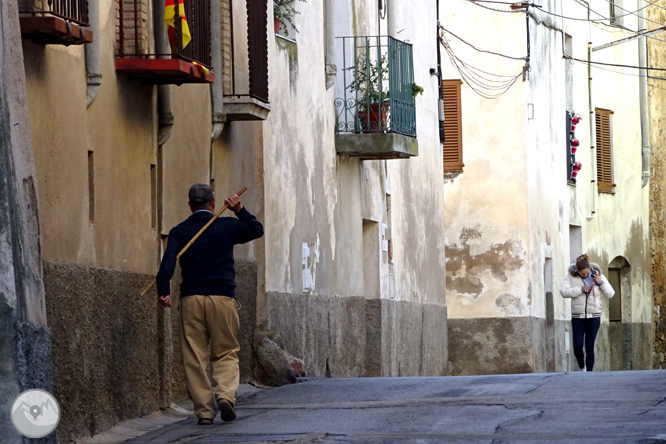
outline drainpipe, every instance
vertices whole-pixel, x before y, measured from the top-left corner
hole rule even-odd
[[[648,104],[647,81],[647,57],[646,38],[641,36],[638,40],[639,60],[639,66],[642,67],[639,71],[639,90],[641,131],[642,141],[642,188],[648,184],[650,175],[650,150],[649,115]],[[644,7],[644,0],[638,0],[638,27],[640,32],[646,29],[643,7]]]
[[[90,28],[93,33],[93,42],[85,44],[85,55],[87,86],[86,108],[90,107],[95,100],[97,96],[99,88],[102,82],[101,66],[100,59],[100,44],[101,36],[99,10],[99,2],[93,1],[88,3]]]
[[[166,143],[170,136],[171,130],[174,123],[174,117],[171,111],[171,85],[158,85],[157,97],[158,109],[158,145],[162,145]],[[155,26],[155,44],[157,54],[160,54],[159,58],[170,58],[171,49],[167,37],[167,33],[166,24],[163,18],[164,17],[165,3],[160,1],[154,2],[155,8],[154,22]]]
[[[387,25],[387,35],[395,38],[397,35],[397,30],[396,25],[397,27],[396,18],[397,20],[396,13],[397,6],[396,4],[398,0],[386,0],[387,5],[384,6],[387,7],[388,22]]]
[[[334,84],[336,79],[337,69],[335,62],[335,40],[334,17],[334,12],[335,10],[333,1],[324,1],[324,8],[325,48],[325,67],[326,89],[330,89]]]
[[[440,4],[439,0],[436,1],[437,33],[437,68],[438,90],[438,110],[439,132],[440,143],[445,143],[445,133],[444,128],[445,120],[444,105],[443,84],[441,64],[441,41],[440,34],[441,24],[439,20]]]
[[[212,65],[213,71],[215,74],[215,81],[210,85],[212,122],[211,143],[218,139],[221,135],[226,121],[226,116],[223,112],[223,72],[221,30],[220,0],[211,0],[211,14],[210,18]]]
[[[593,219],[596,215],[596,205],[597,189],[596,172],[597,168],[596,161],[596,151],[595,116],[595,112],[593,107],[592,90],[592,76],[591,65],[592,43],[591,40],[588,44],[587,54],[588,58],[587,68],[588,72],[588,98],[589,118],[588,127],[589,125],[590,148],[591,148],[590,153],[591,156],[590,161],[592,201],[592,206],[591,215],[586,218],[589,220]]]

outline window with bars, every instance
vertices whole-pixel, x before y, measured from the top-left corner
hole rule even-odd
[[[443,145],[444,172],[462,172],[464,165],[463,161],[462,140],[461,95],[461,89],[462,81],[458,79],[453,79],[449,80],[443,80],[444,111],[445,117],[444,125],[445,141]]]
[[[596,132],[596,148],[597,174],[598,192],[613,193],[615,185],[613,182],[612,157],[612,119],[613,111],[597,108],[595,108]]]

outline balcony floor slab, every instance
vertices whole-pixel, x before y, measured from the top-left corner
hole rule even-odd
[[[214,73],[209,71],[207,74],[203,68],[186,61],[178,59],[146,59],[120,58],[116,60],[116,71],[120,73],[127,74],[130,79],[140,81],[141,83],[154,85],[161,84],[173,84],[180,85],[184,83],[214,83]]]
[[[29,39],[37,44],[48,44],[79,45],[93,42],[93,32],[89,29],[78,24],[70,22],[60,17],[48,15],[43,16],[27,15],[20,15],[20,25],[22,37]]]
[[[367,133],[363,134],[336,134],[335,139],[336,153],[353,157],[358,157],[363,160],[380,159],[403,159],[413,157],[418,155],[418,140],[414,137],[407,136],[396,133]]]

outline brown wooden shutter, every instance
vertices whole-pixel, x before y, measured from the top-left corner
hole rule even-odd
[[[614,190],[612,167],[611,119],[612,111],[598,108],[595,108],[596,134],[596,148],[597,172],[598,192],[613,192]]]
[[[462,81],[457,79],[443,80],[444,109],[445,117],[444,127],[445,139],[443,146],[444,172],[458,172],[463,170],[462,136],[461,101],[461,87]]]
[[[268,66],[267,5],[267,0],[247,0],[248,27],[248,43],[249,65],[249,95],[265,103],[269,103],[268,78]]]

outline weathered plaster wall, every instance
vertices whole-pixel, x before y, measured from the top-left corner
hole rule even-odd
[[[653,292],[654,350],[654,368],[666,368],[666,187],[664,186],[666,178],[666,146],[665,117],[666,91],[663,80],[648,79],[649,90],[651,162],[650,163],[650,220],[649,225],[652,280]],[[666,58],[664,54],[664,43],[649,38],[648,43],[648,58],[650,66],[666,66]],[[656,5],[647,7],[647,17],[656,21],[663,21],[665,2],[659,1]]]
[[[39,217],[37,197],[37,184],[26,100],[25,74],[20,43],[20,34],[17,3],[13,1],[0,3],[0,413],[0,434],[3,442],[14,444],[26,440],[18,434],[10,423],[10,409],[16,395],[29,388],[52,390],[51,332],[47,327],[41,259]],[[32,441],[44,444],[55,442],[55,435]]]
[[[625,36],[624,30],[603,25],[590,26],[583,21],[562,21],[532,10],[529,25],[530,71],[527,83],[518,82],[507,94],[493,101],[464,96],[467,88],[463,85],[463,138],[464,172],[447,183],[447,272],[450,315],[462,319],[487,318],[485,332],[500,318],[532,317],[533,330],[522,328],[529,337],[518,341],[531,372],[567,369],[570,358],[561,353],[566,347],[564,333],[570,331],[570,302],[559,297],[559,288],[570,260],[570,225],[582,227],[582,249],[608,273],[609,262],[620,255],[631,264],[630,302],[625,331],[644,331],[651,318],[651,293],[647,261],[647,188],[641,188],[641,149],[638,84],[619,74],[593,69],[592,106],[614,110],[613,143],[614,182],[618,184],[615,195],[599,194],[591,181],[594,177],[595,154],[590,149],[589,125],[595,123],[588,106],[587,65],[563,60],[564,33],[572,38],[573,58],[586,59],[590,32],[594,46]],[[444,26],[454,27],[456,14],[470,15],[489,26],[466,30],[464,37],[472,43],[486,42],[484,48],[505,54],[520,55],[525,29],[514,14],[498,15],[469,4],[469,10],[458,8],[447,14]],[[567,134],[565,116],[569,108],[584,118],[575,131],[580,144],[576,160],[584,164],[576,186],[567,185],[565,148]],[[625,44],[593,54],[595,59],[619,63],[638,59],[637,44]],[[599,369],[609,369],[611,344],[605,332],[597,341]],[[652,345],[636,343],[632,335],[633,352],[636,368],[650,368],[647,350]],[[480,342],[484,355],[503,345],[499,337],[490,333],[488,339]],[[468,63],[484,66],[492,56],[468,53]],[[488,32],[515,37],[493,42],[485,37]],[[558,12],[560,3],[548,2],[542,8]],[[572,7],[573,13],[586,18],[585,9]],[[477,363],[479,371],[488,372],[487,364]],[[571,74],[571,87],[567,84],[566,70]],[[635,20],[627,20],[625,26],[636,26]],[[521,371],[520,363],[515,363],[513,371]],[[451,342],[456,341],[456,334],[451,330]],[[482,161],[491,166],[481,170]],[[604,6],[601,1],[591,9]],[[452,346],[452,360],[457,355]],[[489,131],[477,130],[478,125]]]
[[[491,100],[476,95],[466,83],[461,86],[463,158],[465,166],[461,175],[447,174],[445,188],[446,288],[449,319],[449,348],[453,374],[470,374],[492,372],[483,357],[495,353],[500,344],[499,338],[489,334],[485,340],[471,344],[471,332],[466,331],[465,322],[475,322],[475,327],[492,334],[493,319],[508,317],[525,317],[530,315],[530,282],[528,278],[529,226],[527,202],[527,161],[520,135],[525,133],[527,121],[524,97],[527,85],[519,80],[508,92],[499,98]],[[498,18],[495,13],[465,2],[441,5],[440,20],[444,27],[467,41],[504,54],[522,57],[525,53],[525,18],[516,14],[503,14]],[[483,57],[450,35],[444,34],[454,52],[463,60],[498,74],[513,75],[522,71],[523,63],[487,55]],[[444,79],[460,79],[460,75],[443,52],[442,66]],[[520,350],[530,350],[528,341],[530,329],[526,329],[523,342],[518,336],[510,338]],[[526,371],[526,366],[510,361],[516,364],[512,371]],[[476,350],[472,355],[462,356],[463,350]],[[509,372],[511,368],[500,366],[495,371]],[[488,39],[487,35],[501,35],[502,39]],[[484,23],[470,28],[463,23]],[[528,361],[526,355],[514,359]],[[514,323],[525,323],[516,319]]]
[[[296,17],[299,33],[294,35],[296,43],[277,37],[269,45],[271,105],[272,110],[264,127],[264,176],[266,229],[265,248],[266,322],[268,327],[283,336],[288,347],[307,356],[306,363],[314,374],[326,374],[326,366],[335,375],[360,375],[366,371],[365,352],[381,361],[370,365],[376,374],[418,374],[418,368],[406,370],[389,360],[387,353],[394,347],[405,347],[413,337],[421,345],[422,314],[402,336],[393,333],[402,316],[412,316],[407,304],[397,304],[389,311],[368,310],[364,300],[389,299],[438,305],[439,322],[429,321],[439,339],[446,339],[445,319],[444,278],[440,270],[444,260],[442,211],[443,205],[440,152],[436,129],[436,80],[429,75],[427,68],[436,60],[435,46],[417,14],[407,13],[406,6],[397,7],[404,31],[398,38],[409,39],[414,46],[415,82],[425,87],[425,94],[417,98],[417,131],[419,135],[419,156],[408,160],[382,161],[361,161],[336,154],[334,142],[335,119],[334,100],[341,87],[340,81],[330,89],[325,88],[323,16],[323,5],[308,2]],[[351,2],[336,3],[334,22],[336,35],[376,35],[376,2]],[[304,241],[312,251],[307,263],[312,272],[312,289],[303,293],[301,254]],[[389,263],[388,254],[380,249],[382,224],[386,224],[393,247],[393,264]],[[443,373],[446,361],[446,346],[437,350],[438,364],[426,364],[429,373]],[[351,362],[331,349],[351,341],[358,362]],[[345,329],[337,307],[347,307],[347,316],[359,322]],[[305,304],[304,318],[291,313],[288,306]],[[327,347],[317,346],[306,337],[331,338]],[[293,325],[302,325],[303,338],[284,330]],[[414,10],[434,10],[427,1],[409,6]]]
[[[526,124],[524,97],[526,85],[519,80],[506,94],[495,100],[484,99],[474,93],[468,85],[462,84],[462,126],[464,172],[456,177],[448,175],[445,187],[447,300],[450,318],[508,316],[524,316],[529,314],[528,282],[521,278],[527,269],[528,233],[526,162],[519,135],[524,133]],[[442,5],[439,18],[445,28],[471,42],[482,43],[491,49],[494,44],[500,52],[522,57],[525,51],[525,19],[514,14],[500,20],[492,12],[464,2]],[[450,35],[444,33],[456,55],[467,61],[482,61],[482,65],[499,74],[515,74],[521,71],[523,63],[490,56],[482,57]],[[443,50],[442,70],[444,79],[458,79],[460,75],[451,64]],[[470,27],[462,24],[470,22],[485,23],[483,27]],[[502,35],[502,39],[486,39],[489,34]]]
[[[43,46],[24,41],[27,98],[36,166],[43,240],[42,249],[46,263],[46,302],[53,342],[54,391],[65,413],[58,430],[58,439],[65,441],[103,431],[119,421],[142,415],[186,396],[181,366],[177,324],[177,304],[169,311],[157,306],[154,292],[141,299],[139,292],[155,273],[162,248],[160,237],[189,215],[186,192],[193,182],[209,182],[211,153],[210,92],[206,85],[171,86],[174,124],[167,144],[157,147],[157,89],[115,74],[117,3],[109,0],[100,2],[101,31],[93,37],[100,42],[103,80],[96,101],[86,110],[85,47]],[[239,299],[242,303],[241,366],[243,381],[251,378],[257,279],[256,262],[241,262],[238,269]],[[89,150],[94,154],[94,221],[89,218]],[[234,189],[221,188],[218,204],[241,186],[234,183]],[[151,164],[158,179],[154,196],[151,184]],[[178,277],[172,283],[172,294],[178,298]]]

